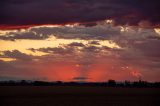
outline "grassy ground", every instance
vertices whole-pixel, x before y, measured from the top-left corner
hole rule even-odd
[[[119,88],[101,87],[97,87],[69,86],[7,86],[2,86],[4,87],[0,87],[0,106],[160,106],[160,89],[158,88]]]

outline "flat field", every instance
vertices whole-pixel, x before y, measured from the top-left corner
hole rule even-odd
[[[119,88],[109,87],[79,86],[0,86],[0,106],[160,106],[160,88]]]

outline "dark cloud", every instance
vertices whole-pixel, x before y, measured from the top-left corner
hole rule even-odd
[[[95,42],[97,41],[96,40],[108,40],[115,37],[116,36],[120,36],[121,34],[121,28],[119,26],[115,27],[113,25],[104,23],[100,23],[95,26],[91,27],[86,27],[78,25],[79,26],[71,27],[65,26],[49,27],[45,26],[37,27],[33,27],[23,31],[19,30],[13,31],[6,33],[5,33],[1,36],[0,37],[1,40],[13,40],[24,39],[41,40],[46,39],[52,37],[56,37],[58,39],[76,39],[91,40],[95,40],[95,41],[90,43],[99,44]],[[129,33],[130,36],[134,35]]]
[[[33,27],[28,29],[24,31],[18,30],[15,32],[9,32],[0,37],[0,39],[5,40],[9,40],[24,39],[41,40],[46,39],[53,36],[57,38],[64,39],[86,39],[84,40],[93,39],[99,39],[104,40],[102,39],[107,39],[112,36],[119,35],[120,33],[120,28],[118,27],[113,27],[112,25],[103,23],[101,24],[97,24],[96,26],[92,27],[86,27],[78,25],[79,26],[71,27],[64,26],[52,27],[48,27],[44,26],[38,27]]]
[[[51,48],[53,47],[50,47],[46,48],[41,48],[37,49],[31,48],[28,50],[34,51],[32,52],[39,51],[52,54],[63,55],[70,55],[74,53],[75,52],[74,48],[68,47],[69,48],[59,47],[55,47]]]
[[[107,19],[113,19],[115,20],[115,24],[126,24],[137,25],[142,21],[146,20],[150,22],[151,26],[158,25],[160,22],[160,17],[159,13],[160,7],[160,1],[158,0],[22,0],[24,1],[16,0],[1,0],[0,3],[0,15],[1,13],[0,21],[0,25],[27,25],[54,24],[58,24],[73,23],[78,22],[83,24],[84,22],[88,26],[93,26],[93,24],[87,24],[90,23]]]
[[[95,53],[100,51],[100,48],[99,48],[95,46],[87,46],[83,48],[83,52],[88,52]]]
[[[82,52],[82,55],[86,55],[86,53],[88,57],[88,55],[91,56],[95,55],[95,53],[99,53],[103,50],[106,51],[110,51],[113,49],[106,46],[98,47],[90,45],[85,45],[82,43],[74,42],[69,44],[68,44],[57,47],[53,47],[41,48],[37,49],[31,48],[27,49],[30,50],[33,52],[39,51],[42,52],[48,53],[54,55],[63,55],[61,56],[67,55],[71,55],[76,56],[74,55],[78,52]],[[77,47],[81,47],[82,48],[77,48]]]
[[[29,61],[33,60],[32,59],[32,56],[28,55],[17,50],[12,50],[14,51],[3,51],[4,56],[11,58],[14,58],[18,60]]]
[[[76,47],[82,47],[86,46],[82,43],[74,42],[71,43],[67,46]]]
[[[100,45],[99,41],[92,41],[88,44],[99,45]]]
[[[45,35],[42,36],[31,31],[27,32],[28,31],[24,32],[20,32],[16,31],[18,32],[10,32],[4,36],[0,36],[0,39],[3,40],[12,40],[13,41],[19,39],[29,39],[36,40],[40,40],[48,38],[48,37],[49,36]]]
[[[48,36],[51,35],[57,37],[55,38],[71,39],[86,39],[84,40],[93,39],[99,39],[104,40],[102,39],[107,39],[112,36],[119,35],[120,33],[120,28],[116,27],[111,26],[113,25],[102,23],[100,23],[95,26],[91,27],[86,27],[78,25],[79,26],[71,27],[64,26],[62,27],[47,27],[35,28],[31,28],[30,32],[31,31],[35,32],[39,35],[45,36],[48,35]]]

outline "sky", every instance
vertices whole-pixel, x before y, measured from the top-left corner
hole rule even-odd
[[[0,0],[0,81],[5,80],[31,80],[54,81],[66,81],[64,82],[73,81],[98,82],[104,82],[110,79],[121,81],[127,80],[132,81],[137,81],[141,79],[150,82],[160,81],[160,4],[160,0]]]

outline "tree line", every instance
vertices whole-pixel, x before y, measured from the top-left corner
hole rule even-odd
[[[109,80],[105,82],[69,82],[57,81],[53,82],[41,81],[33,81],[23,80],[15,81],[12,80],[8,81],[0,81],[0,86],[99,86],[114,87],[153,87],[160,88],[160,82],[150,82],[144,81],[138,80],[140,81],[136,81],[130,82],[132,81],[117,82],[114,80]]]

